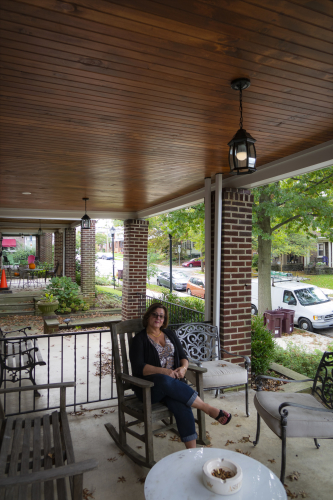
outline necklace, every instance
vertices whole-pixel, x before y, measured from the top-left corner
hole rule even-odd
[[[153,337],[157,338],[163,333],[161,332],[157,335],[152,334],[154,333],[150,333],[150,335],[154,336]]]

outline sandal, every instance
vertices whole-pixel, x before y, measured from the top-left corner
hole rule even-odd
[[[218,416],[214,419],[223,425],[227,425],[230,421],[232,417],[232,415],[228,413],[223,411],[224,410],[220,410]],[[222,417],[227,417],[227,419],[225,423],[219,422]]]

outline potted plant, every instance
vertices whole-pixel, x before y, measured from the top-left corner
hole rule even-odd
[[[53,314],[56,309],[58,308],[59,304],[58,300],[52,295],[54,294],[46,293],[45,294],[37,303],[37,305],[40,310],[42,314],[42,315]]]

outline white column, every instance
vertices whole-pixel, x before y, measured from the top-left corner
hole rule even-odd
[[[205,320],[208,321],[211,319],[211,178],[205,178]]]
[[[329,267],[332,267],[332,242],[328,242],[328,249],[329,253],[328,258],[328,263]]]
[[[212,322],[214,326],[219,326],[220,322],[220,297],[221,275],[221,243],[222,221],[222,174],[218,173],[215,177],[215,216],[214,239],[214,286],[213,309],[213,318]]]

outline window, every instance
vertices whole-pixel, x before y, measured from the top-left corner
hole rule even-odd
[[[318,243],[318,257],[320,257],[324,256],[324,243]]]
[[[289,302],[292,301],[296,306],[296,300],[292,292],[290,291],[284,291],[283,302],[287,304],[291,303]]]

